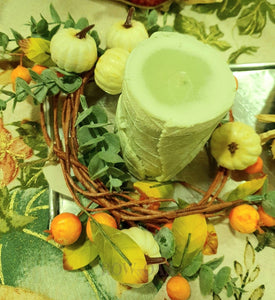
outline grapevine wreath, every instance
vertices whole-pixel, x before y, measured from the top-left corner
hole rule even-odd
[[[8,101],[13,100],[15,105],[30,95],[36,104],[40,104],[41,126],[45,140],[51,152],[49,157],[57,159],[61,166],[66,183],[74,201],[81,209],[81,214],[88,217],[99,212],[105,212],[114,217],[118,226],[124,228],[126,235],[138,237],[140,232],[133,232],[141,226],[151,232],[159,232],[168,224],[180,222],[187,216],[198,216],[203,219],[222,216],[227,216],[228,210],[232,212],[229,217],[238,219],[238,211],[232,211],[236,207],[243,207],[244,216],[248,206],[260,206],[274,219],[274,210],[270,193],[266,191],[266,176],[263,171],[260,156],[262,149],[260,136],[250,127],[240,122],[235,122],[231,111],[214,132],[209,143],[211,154],[216,160],[217,164],[215,177],[207,190],[203,190],[189,183],[181,181],[177,183],[200,194],[200,201],[191,204],[179,203],[174,199],[153,196],[148,190],[172,184],[168,181],[163,183],[133,180],[127,171],[119,151],[118,139],[104,127],[109,124],[103,110],[96,105],[88,106],[84,91],[92,82],[108,93],[116,95],[120,93],[123,75],[123,70],[130,51],[141,41],[148,38],[153,31],[164,30],[159,25],[147,30],[142,23],[132,20],[135,9],[130,7],[126,21],[118,25],[118,30],[133,30],[137,36],[123,40],[125,45],[123,49],[119,36],[115,38],[114,30],[106,44],[113,45],[105,51],[99,47],[99,35],[84,17],[76,23],[71,16],[65,23],[61,21],[57,12],[51,4],[50,10],[55,25],[50,31],[47,22],[43,17],[38,22],[31,18],[30,25],[32,36],[24,39],[18,32],[12,31],[18,46],[8,54],[20,56],[20,63],[12,77],[14,93],[3,89],[2,93],[8,96],[8,100],[0,100],[0,105],[3,111]],[[101,172],[104,166],[99,169],[97,176],[90,171],[96,169],[87,164],[85,154],[95,148],[91,142],[80,138],[79,131],[84,129],[92,132],[92,136],[98,143],[105,141],[106,150],[115,148],[112,159],[106,158],[105,172]],[[249,184],[245,183],[243,189],[235,190],[226,201],[220,198],[220,194],[229,179],[235,171],[247,177]],[[203,247],[205,239],[198,249],[190,254],[186,249],[193,240],[189,233],[185,246],[181,249],[186,255],[183,265],[181,259],[173,258],[176,268],[167,274],[174,275],[180,272],[179,268],[185,266]],[[127,258],[121,250],[114,245],[110,236],[116,233],[104,225],[100,226],[92,220],[89,230],[98,231],[100,236],[109,239],[119,255],[128,262]],[[168,264],[171,256],[161,257],[160,251],[153,256],[146,256],[147,265]],[[258,214],[256,210],[255,224],[252,224],[249,232],[261,231]],[[239,222],[232,222],[232,227],[241,232],[248,232]],[[9,37],[1,32],[3,48],[7,51]],[[108,77],[113,64],[115,64],[116,79],[115,83]],[[19,68],[21,73],[27,70],[31,78],[17,75]],[[193,223],[205,228],[200,218]],[[162,203],[172,203],[173,210],[168,205],[163,208]],[[176,237],[178,233],[176,226],[172,230]],[[126,284],[136,286],[134,279]],[[252,195],[262,188],[263,192],[257,195]],[[80,59],[89,55],[89,60]],[[107,62],[108,68],[104,64],[104,58]],[[158,268],[150,273],[156,274]],[[148,278],[143,283],[153,280]],[[69,265],[66,269],[73,269]],[[23,62],[29,67],[24,67]],[[139,244],[138,238],[135,243]]]

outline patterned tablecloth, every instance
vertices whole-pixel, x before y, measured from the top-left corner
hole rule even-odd
[[[136,289],[126,289],[119,285],[97,264],[91,267],[72,272],[63,270],[62,261],[62,252],[56,244],[46,240],[47,236],[43,231],[49,227],[49,187],[42,168],[47,157],[48,148],[42,136],[39,119],[39,108],[29,100],[17,104],[13,111],[11,104],[0,116],[0,282],[0,299],[21,299],[22,290],[9,290],[7,286],[22,288],[55,300],[98,299],[164,299],[163,294],[152,284]],[[146,25],[172,26],[174,30],[194,36],[198,39],[218,49],[229,64],[260,63],[275,63],[275,0],[224,0],[220,3],[184,6],[180,10],[178,4],[185,1],[175,1],[172,12],[152,14]],[[256,236],[232,232],[226,219],[215,226],[219,244],[217,254],[205,258],[208,260],[224,256],[222,266],[230,266],[233,277],[238,278],[237,285],[245,290],[239,298],[231,296],[231,299],[263,299],[270,300],[274,299],[275,253],[273,247],[265,247],[261,252],[254,251],[258,243]],[[96,24],[96,29],[101,39],[101,46],[104,50],[106,30],[116,20],[125,18],[127,6],[121,2],[100,0],[43,0],[7,0],[0,3],[0,31],[11,36],[11,28],[25,36],[29,33],[29,27],[24,25],[32,17],[39,19],[42,14],[47,20],[51,19],[49,8],[51,2],[62,18],[66,18],[69,12],[76,20],[84,16],[92,23]],[[213,295],[201,296],[198,279],[190,282],[192,291],[190,300],[213,299]],[[9,81],[11,65],[1,61],[0,85],[5,86]],[[269,93],[262,99],[269,99],[271,108],[274,97],[275,78],[274,74],[266,77],[270,84]],[[240,90],[244,93],[248,93],[254,88],[244,81]],[[249,298],[255,289],[265,290],[262,298],[256,293]],[[220,293],[221,299],[227,299],[226,293]],[[262,84],[265,90],[266,80],[263,76]],[[268,168],[275,168],[274,163],[270,162]],[[26,299],[31,299],[30,294],[25,294]],[[253,119],[254,111],[248,111]],[[34,160],[38,160],[36,164],[28,163]],[[243,279],[249,273],[249,280]],[[33,297],[38,300],[38,294]],[[0,46],[3,42],[1,35]],[[258,97],[253,95],[256,102]],[[6,98],[0,94],[1,99]]]

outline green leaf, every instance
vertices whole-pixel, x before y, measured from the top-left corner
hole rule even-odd
[[[213,270],[214,270],[219,266],[220,266],[224,259],[224,256],[222,256],[218,258],[215,258],[203,264],[209,267]]]
[[[77,29],[80,29],[81,30],[88,26],[89,26],[89,22],[87,18],[83,17],[81,18],[77,21],[77,22],[74,27]]]
[[[126,234],[117,229],[102,224],[98,226],[93,222],[91,222],[92,230],[94,238],[94,242],[96,245],[103,266],[110,274],[117,281],[124,284],[140,284],[148,282],[148,272],[147,265],[144,254],[140,247]]]
[[[173,255],[175,251],[175,243],[173,234],[171,230],[166,227],[162,227],[155,235],[154,237],[158,244],[160,249],[161,256],[166,258],[167,259],[171,258]]]
[[[106,150],[108,151],[101,151],[98,153],[98,157],[108,163],[116,164],[117,163],[123,163],[124,161],[121,156],[117,154],[112,152],[113,151]]]
[[[202,22],[198,22],[195,18],[182,15],[179,14],[175,16],[174,25],[175,30],[181,33],[192,35],[196,37],[199,40],[205,43],[215,47],[222,51],[224,51],[231,47],[231,45],[225,41],[221,40],[219,39],[225,35],[220,31],[220,30],[217,24],[209,27],[209,34],[206,33],[206,31],[205,24]]]
[[[1,100],[0,98],[0,111],[4,111],[6,109],[7,105],[7,104],[5,100]]]
[[[80,76],[74,75],[76,76],[65,76],[60,79],[61,80],[56,81],[57,85],[61,88],[60,89],[66,93],[72,93],[79,89],[82,84],[82,80]]]
[[[43,102],[45,99],[47,95],[48,91],[48,90],[47,86],[43,85],[39,86],[34,90],[34,99],[39,103],[43,103]]]
[[[101,42],[98,32],[96,30],[92,30],[90,34],[93,39],[95,40],[97,47],[99,46]]]
[[[75,270],[84,267],[93,261],[98,255],[97,249],[96,245],[89,240],[86,240],[85,242],[81,244],[77,244],[65,247],[63,250],[63,268],[66,270]]]
[[[105,143],[107,144],[107,150],[113,152],[113,153],[117,153],[121,150],[119,137],[115,134],[110,132],[108,132],[103,135]]]
[[[34,221],[36,218],[32,216],[28,216],[20,215],[14,212],[10,211],[7,215],[9,218],[9,222],[12,226],[12,227],[17,229],[18,228],[23,228],[28,224]]]
[[[82,143],[80,143],[79,151],[83,153],[84,152],[90,151],[91,150],[97,146],[98,144],[99,143],[103,141],[104,139],[104,137],[100,136],[98,137],[89,139],[88,142]],[[84,127],[80,128],[79,132],[79,136],[81,136],[81,129]],[[81,140],[81,137],[78,139]]]
[[[219,294],[226,285],[227,283],[230,279],[230,275],[231,271],[230,267],[226,267],[221,268],[214,278],[214,282],[213,289],[214,293]]]
[[[258,241],[258,246],[254,249],[259,252],[260,251],[267,247],[275,248],[275,230],[271,228],[265,228],[265,232],[263,234],[255,233]]]
[[[96,179],[100,177],[104,174],[105,174],[108,169],[108,166],[100,159],[98,155],[95,155],[90,161],[88,166],[88,170],[90,175],[92,179]]]
[[[11,30],[17,44],[18,44],[18,41],[24,39],[24,37],[19,33],[13,29],[11,27]]]
[[[270,191],[265,194],[264,199],[262,202],[262,206],[265,212],[269,215],[273,217],[275,217],[275,191]]]
[[[214,283],[214,275],[213,271],[210,267],[203,265],[200,270],[199,275],[199,280],[200,290],[203,295],[208,295],[212,292]]]
[[[2,32],[0,32],[0,46],[2,46],[4,51],[6,50],[9,42],[9,38],[8,35]]]
[[[185,267],[181,273],[183,277],[193,277],[200,269],[202,265],[203,261],[203,256],[202,252],[199,252],[198,255],[195,256],[189,265]]]
[[[123,181],[117,178],[113,178],[111,175],[109,178],[109,180],[106,185],[111,189],[109,190],[113,190],[113,188],[119,188],[123,183]]]
[[[267,6],[265,1],[259,0],[254,0],[252,4],[242,10],[242,11],[236,22],[239,32],[240,35],[261,35],[262,32],[266,24],[266,16],[268,7]]]
[[[10,228],[9,227],[6,220],[1,217],[0,218],[0,237],[1,235],[1,234],[6,233],[8,232]]]
[[[237,63],[237,59],[243,54],[252,55],[259,49],[259,47],[249,46],[242,46],[237,50],[231,53],[228,59],[228,63],[230,64],[234,64]]]
[[[48,34],[48,22],[43,18],[37,23],[36,27],[37,33],[42,36],[44,36]]]
[[[61,19],[59,15],[54,7],[52,3],[50,5],[50,13],[52,18],[54,22],[59,23],[61,23]]]
[[[224,20],[229,18],[236,17],[239,13],[241,11],[242,5],[240,0],[235,0],[237,1],[224,1],[220,3],[202,4],[194,5],[192,6],[192,10],[197,12],[198,13],[207,14],[211,14],[215,12],[216,11],[217,16],[220,20]]]

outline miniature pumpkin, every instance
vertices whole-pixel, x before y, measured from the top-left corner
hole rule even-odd
[[[260,137],[251,126],[248,125],[241,122],[229,122],[222,125],[215,130],[212,135],[210,143],[211,152],[213,156],[216,160],[219,165],[228,169],[233,170],[242,170],[255,163],[262,150]]]
[[[73,28],[67,28],[59,30],[53,37],[50,44],[51,57],[54,62],[62,69],[69,72],[81,73],[87,71],[91,69],[95,63],[97,59],[97,47],[94,39],[86,33],[92,28],[93,25],[91,25],[81,31]]]
[[[125,49],[130,52],[135,48],[138,43],[148,38],[149,36],[147,31],[145,27],[142,23],[138,21],[132,20],[132,17],[134,10],[133,6],[129,11],[127,18],[125,22],[122,20],[114,23],[110,28],[107,34],[106,39],[106,44],[108,48],[112,48],[117,47]]]
[[[142,229],[138,227],[132,227],[128,229],[123,229],[122,232],[126,234],[132,239],[136,242],[137,245],[141,248],[145,255],[151,258],[156,258],[161,257],[161,256],[158,244],[151,233],[148,231],[144,229]],[[148,283],[152,281],[154,277],[157,273],[159,269],[159,265],[157,264],[149,264],[148,267]],[[135,287],[139,287],[143,284],[139,284],[137,285],[132,285]]]
[[[94,74],[96,83],[101,89],[110,94],[115,95],[120,93],[122,89],[122,84],[126,62],[129,55],[129,53],[127,50],[120,48],[113,48],[105,51],[105,52],[99,59],[96,65]]]

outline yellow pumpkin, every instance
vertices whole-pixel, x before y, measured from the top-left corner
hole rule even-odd
[[[228,169],[233,170],[242,170],[255,163],[262,150],[260,137],[252,127],[244,123],[235,121],[237,122],[229,122],[222,125],[216,129],[213,133],[210,141],[210,145],[211,153],[216,160],[219,165]]]
[[[72,28],[66,28],[60,30],[55,34],[51,40],[50,47],[51,57],[58,67],[65,70],[65,71],[79,73],[90,70],[96,62],[97,58],[97,47],[95,41],[91,36],[87,34],[87,29],[82,31]],[[92,27],[89,25],[88,29]]]
[[[126,50],[121,48],[113,48],[105,51],[105,53],[99,58],[95,68],[94,76],[96,84],[103,90],[111,95],[115,95],[121,93],[122,88],[122,84],[126,62],[130,53]]]

